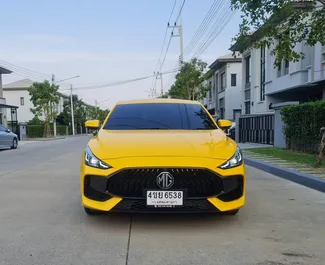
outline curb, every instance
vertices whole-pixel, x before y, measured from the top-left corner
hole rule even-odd
[[[251,158],[244,158],[244,163],[247,165],[258,169],[274,175],[279,177],[296,183],[307,187],[321,192],[325,193],[325,180],[321,179],[309,174],[302,173],[288,169],[282,168],[259,161]]]
[[[54,138],[37,138],[31,139],[33,138],[26,140],[26,139],[22,141],[18,141],[21,142],[37,142],[50,141],[59,140],[66,139],[66,137],[58,137]]]

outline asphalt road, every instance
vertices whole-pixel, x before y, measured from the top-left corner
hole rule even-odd
[[[184,265],[195,264],[214,265],[218,264],[245,265],[325,265],[325,194],[304,187],[248,167],[247,205],[235,216],[203,215],[125,215],[113,214],[90,217],[85,214],[80,203],[79,180],[79,171],[80,155],[89,137],[77,137],[63,140],[25,145],[16,150],[0,151],[0,264],[21,265],[45,265],[62,264],[91,265],[95,264],[116,265],[146,265],[179,264]]]

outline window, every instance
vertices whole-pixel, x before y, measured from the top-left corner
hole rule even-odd
[[[222,99],[219,99],[219,113],[220,119],[224,119],[225,117],[225,103],[224,98],[220,98]]]
[[[284,75],[287,75],[289,72],[289,60],[285,60],[284,63]]]
[[[248,102],[245,102],[245,114],[250,114],[250,101],[246,101]]]
[[[220,77],[221,81],[220,79],[221,83],[221,91],[225,90],[226,86],[226,77],[225,72],[223,72]]]
[[[204,109],[199,104],[186,104],[164,103],[144,103],[142,104],[129,104],[117,105],[115,109],[112,112],[104,127],[107,130],[139,130],[148,129],[157,130],[161,129],[182,130],[215,129],[217,128]]]
[[[23,106],[24,104],[24,97],[20,97],[20,105]]]
[[[236,86],[236,74],[231,74],[231,86]]]
[[[219,89],[219,74],[216,74],[215,79],[215,84],[216,90],[218,93]]]
[[[210,101],[212,98],[212,83],[210,80],[208,88],[208,97]]]
[[[0,132],[5,132],[6,130],[6,128],[1,125],[0,126]]]
[[[233,121],[237,120],[236,119],[237,114],[238,112],[238,117],[241,113],[241,109],[234,109],[233,112]]]
[[[248,83],[250,83],[250,60],[251,56],[250,55],[246,57],[245,60],[245,81],[246,85]]]
[[[265,47],[263,48],[261,48],[261,54],[260,71],[260,101],[264,101],[265,99],[265,56]]]
[[[277,75],[279,78],[282,74],[282,62],[281,62],[278,67],[277,69],[278,71],[277,70]]]

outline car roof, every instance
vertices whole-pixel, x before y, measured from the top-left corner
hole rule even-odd
[[[123,101],[119,101],[116,105],[134,104],[155,103],[161,103],[180,104],[201,104],[197,101],[189,100],[178,99],[160,98],[156,98],[152,99],[139,99]]]

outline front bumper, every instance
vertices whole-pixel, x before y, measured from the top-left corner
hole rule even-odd
[[[127,168],[119,170],[107,175],[98,175],[103,174],[103,170],[95,170],[82,165],[81,176],[81,183],[82,205],[88,208],[102,211],[140,213],[180,213],[203,212],[223,212],[238,209],[244,206],[245,202],[246,181],[244,165],[232,169],[223,171],[223,175],[216,171],[210,169],[194,167],[170,168],[155,167]],[[187,192],[184,198],[183,206],[170,208],[148,208],[146,205],[146,198],[143,190],[148,189],[159,189],[156,184],[155,178],[161,171],[169,171],[175,178],[174,186],[169,190],[178,189],[182,189]],[[176,172],[183,170],[183,173]]]

